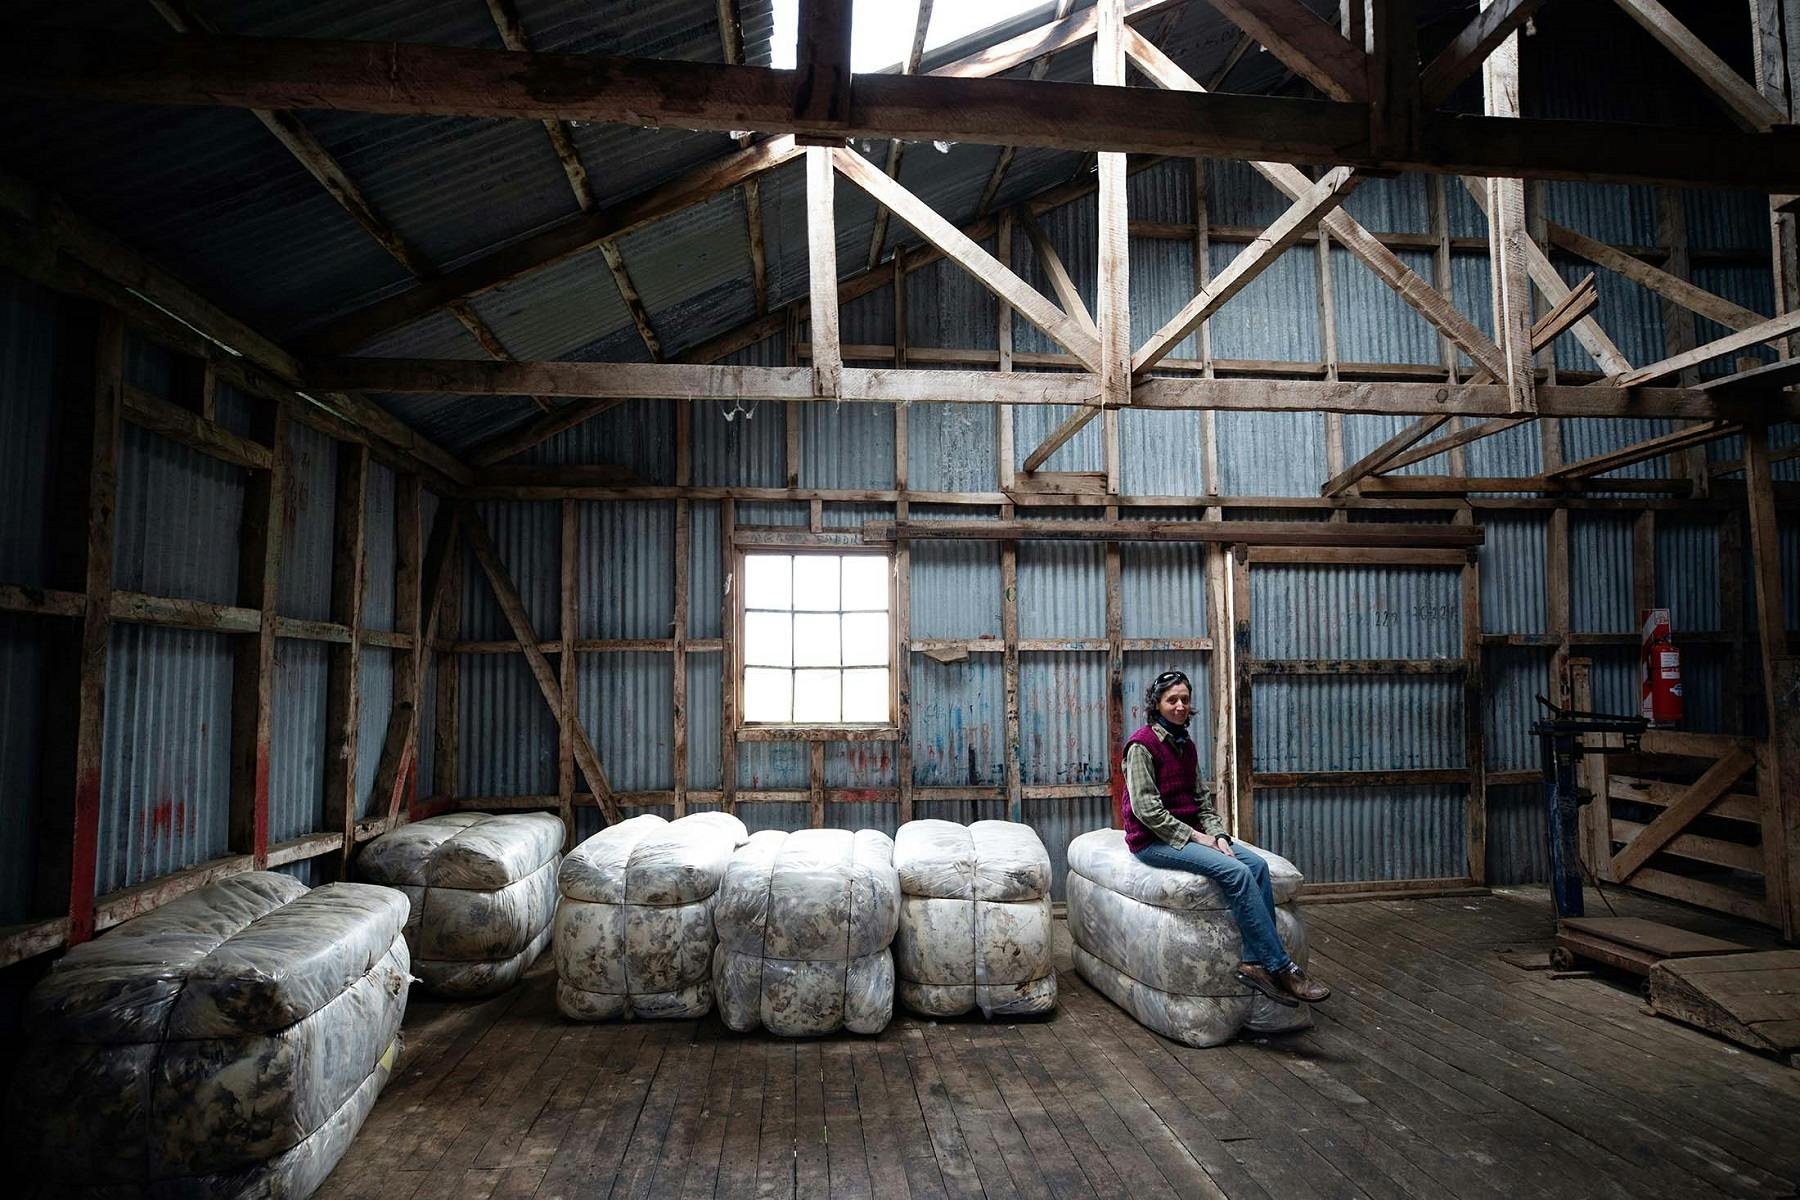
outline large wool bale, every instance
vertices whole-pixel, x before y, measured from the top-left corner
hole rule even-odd
[[[1129,852],[1121,830],[1107,829],[1085,833],[1070,842],[1067,904],[1075,967],[1082,976],[1147,1027],[1191,1046],[1212,1046],[1230,1040],[1241,1031],[1282,1032],[1311,1026],[1310,1006],[1286,1007],[1252,991],[1233,977],[1243,957],[1242,937],[1226,898],[1214,881],[1194,873],[1148,866]],[[1291,957],[1304,966],[1309,957],[1304,927],[1291,903],[1304,879],[1288,860],[1265,851],[1276,903],[1276,928]]]
[[[796,832],[765,831],[755,834],[733,856],[713,902],[718,942],[712,980],[722,1019],[740,1033],[761,1026],[780,1036],[814,1036],[846,1029],[859,1033],[878,1033],[891,1020],[894,991],[892,943],[897,928],[899,895],[892,840],[878,831],[809,829]]]
[[[713,1005],[711,962],[716,943],[711,904],[735,847],[749,837],[745,826],[733,815],[710,811],[670,821],[648,814],[630,818],[587,839],[566,857],[558,874],[559,900],[552,944],[558,975],[557,1004],[565,1016],[586,1021],[623,1017],[688,1018],[703,1016]]]
[[[993,820],[966,825],[926,818],[901,826],[893,846],[901,893],[898,928],[894,946],[899,999],[914,1011],[933,1016],[954,1016],[978,1007],[987,1017],[1043,1013],[1056,1007],[1056,979],[1052,960],[1051,861],[1039,836],[1024,824]]]
[[[311,890],[287,876],[254,871],[210,885],[70,950],[28,994],[20,1022],[25,1050],[8,1093],[6,1131],[18,1187],[48,1195],[165,1196],[307,1196],[324,1181],[360,1127],[394,1065],[410,978],[404,897],[390,889],[347,883]]]
[[[559,817],[544,813],[495,815],[474,812],[448,814],[405,825],[368,843],[356,860],[359,878],[403,891],[412,905],[406,932],[418,981],[437,994],[461,998],[493,995],[513,985],[549,943],[556,904],[556,878],[565,830]]]

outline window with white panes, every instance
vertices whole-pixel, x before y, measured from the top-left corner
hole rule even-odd
[[[742,557],[740,651],[742,670],[742,721],[748,725],[836,726],[889,724],[894,716],[890,676],[892,560],[884,554],[746,552]]]

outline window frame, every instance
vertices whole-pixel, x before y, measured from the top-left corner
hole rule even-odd
[[[898,741],[902,735],[898,724],[901,656],[909,651],[900,645],[897,618],[899,557],[894,551],[835,545],[739,545],[734,552],[732,588],[733,635],[732,646],[733,729],[738,741]],[[763,555],[798,556],[864,557],[881,559],[887,567],[888,671],[888,719],[883,722],[754,722],[746,719],[744,701],[745,663],[745,597],[746,559]]]

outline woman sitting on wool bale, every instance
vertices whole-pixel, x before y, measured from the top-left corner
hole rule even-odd
[[[1181,671],[1160,673],[1147,689],[1145,709],[1151,720],[1128,739],[1124,755],[1126,790],[1122,819],[1128,849],[1146,865],[1201,874],[1213,880],[1229,902],[1242,935],[1244,955],[1236,970],[1236,980],[1280,1004],[1316,1003],[1330,996],[1329,988],[1309,978],[1283,947],[1275,926],[1275,904],[1266,860],[1254,848],[1231,840],[1216,810],[1210,790],[1200,791],[1196,749],[1187,729],[1191,716],[1191,684]]]

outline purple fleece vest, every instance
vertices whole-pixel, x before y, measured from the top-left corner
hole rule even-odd
[[[1159,736],[1151,726],[1146,725],[1135,732],[1128,740],[1127,745],[1136,744],[1146,748],[1151,756],[1158,788],[1164,806],[1171,814],[1197,828],[1199,824],[1197,750],[1191,738],[1186,741],[1184,750],[1179,751]],[[1135,853],[1158,839],[1140,823],[1131,808],[1128,790],[1122,801],[1122,824],[1128,848]]]

